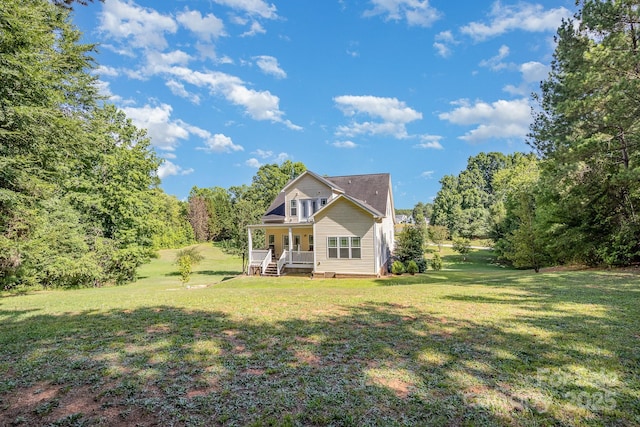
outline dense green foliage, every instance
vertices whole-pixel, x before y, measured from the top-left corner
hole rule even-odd
[[[396,246],[394,252],[394,256],[402,263],[406,264],[411,261],[415,262],[418,268],[420,273],[426,272],[427,264],[424,258],[425,244],[425,237],[426,231],[424,226],[416,225],[410,225],[403,228],[396,236]]]
[[[280,164],[266,164],[259,168],[250,185],[234,186],[226,190],[220,187],[206,188],[193,187],[189,196],[188,216],[197,241],[201,242],[210,241],[224,242],[223,247],[229,252],[240,253],[247,249],[247,225],[260,223],[260,219],[285,185],[292,179],[298,176],[306,170],[306,166],[300,162],[292,162],[288,160]],[[254,237],[256,245],[260,245],[261,234],[257,233]]]
[[[548,251],[558,262],[576,261],[592,264],[624,265],[640,261],[640,111],[640,57],[639,42],[640,11],[636,1],[617,0],[613,1],[583,1],[580,13],[559,28],[551,75],[542,85],[542,93],[539,99],[541,110],[535,117],[530,142],[542,158],[536,216]]]
[[[182,236],[166,237],[174,231],[164,229],[158,234],[158,223],[167,224],[165,215],[172,216],[176,224],[180,223],[178,216],[164,211],[172,202],[154,188],[159,184],[155,173],[160,162],[151,150],[145,132],[138,129],[115,107],[100,103],[95,78],[91,75],[93,46],[79,43],[81,34],[70,24],[69,10],[44,0],[7,0],[0,5],[0,287],[6,289],[24,286],[80,286],[127,282],[133,279],[137,267],[152,255],[154,247],[168,246],[167,240],[183,242],[190,239],[182,221]]]
[[[518,153],[509,155],[496,152],[482,153],[468,159],[467,168],[457,176],[449,175],[444,176],[440,182],[442,186],[434,201],[429,224],[447,227],[450,237],[463,236],[468,238],[479,237],[487,237],[490,233],[493,216],[493,208],[496,201],[493,179],[496,172],[512,164],[522,154]]]

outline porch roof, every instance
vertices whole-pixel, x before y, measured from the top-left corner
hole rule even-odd
[[[290,228],[295,229],[310,228],[314,227],[312,222],[308,222],[306,223],[271,223],[255,224],[247,225],[247,229],[286,229]]]

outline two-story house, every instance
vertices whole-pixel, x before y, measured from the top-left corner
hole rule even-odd
[[[263,274],[280,275],[286,271],[309,272],[316,276],[329,277],[347,275],[368,275],[377,276],[385,274],[393,247],[395,216],[390,174],[375,174],[329,177],[323,177],[307,170],[285,186],[267,210],[260,224],[248,226],[249,248],[248,274]],[[253,248],[253,234],[255,230],[264,230],[266,248]]]

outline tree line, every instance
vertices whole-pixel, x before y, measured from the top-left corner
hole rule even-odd
[[[81,34],[70,22],[70,1],[22,0],[5,0],[0,6],[0,290],[30,286],[65,287],[126,283],[135,277],[136,268],[152,256],[156,249],[193,242],[193,231],[186,220],[186,207],[160,190],[156,172],[161,160],[154,154],[145,131],[135,127],[123,112],[101,99],[92,69],[96,68],[92,56],[96,46],[80,43]]]
[[[533,96],[538,104],[527,142],[535,153],[504,156],[499,153],[483,153],[470,159],[467,168],[457,176],[445,176],[441,181],[442,187],[435,198],[431,223],[446,227],[452,236],[485,236],[493,238],[498,255],[516,266],[538,269],[546,265],[577,263],[592,265],[624,266],[640,262],[640,35],[640,10],[635,0],[582,1],[580,10],[574,17],[563,22],[556,36],[557,43],[549,77],[541,85],[541,93]]]

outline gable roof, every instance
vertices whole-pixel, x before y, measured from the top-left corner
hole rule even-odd
[[[388,196],[391,190],[390,185],[390,174],[386,173],[376,174],[371,174],[351,175],[331,177],[322,177],[310,171],[305,171],[304,173],[289,182],[270,205],[262,219],[264,223],[273,223],[284,222],[285,216],[285,190],[290,187],[304,175],[309,175],[328,186],[335,192],[340,193],[351,201],[359,205],[376,216],[384,217],[387,211],[387,206]]]
[[[328,177],[326,179],[343,189],[346,195],[363,203],[381,214],[381,216],[385,216],[387,209],[387,205],[390,183],[390,174],[386,173],[379,174],[370,174]]]

